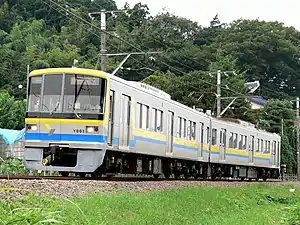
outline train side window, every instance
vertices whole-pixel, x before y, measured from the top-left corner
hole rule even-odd
[[[195,140],[196,138],[196,133],[195,135],[196,127],[196,123],[192,121],[189,120],[188,122],[187,133],[187,139],[190,140]]]
[[[217,129],[213,128],[212,131],[212,145],[216,145],[217,143]]]
[[[154,108],[152,110],[152,125],[153,131],[158,132],[162,132],[163,128],[163,122],[162,124],[163,118],[162,120],[163,113],[162,111]]]
[[[137,116],[138,128],[144,129],[148,129],[149,127],[149,106],[141,104],[142,103],[137,103]]]
[[[257,145],[256,152],[259,152],[260,150],[260,140],[261,139],[257,138]]]
[[[233,148],[233,140],[234,136],[233,132],[230,132],[229,144],[229,148]]]

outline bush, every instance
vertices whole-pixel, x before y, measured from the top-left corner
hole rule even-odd
[[[16,175],[19,174],[27,174],[30,172],[24,166],[24,164],[23,159],[13,158],[7,158],[9,159],[0,161],[0,174]]]

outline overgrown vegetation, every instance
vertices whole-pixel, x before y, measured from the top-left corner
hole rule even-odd
[[[30,172],[24,166],[24,161],[23,159],[15,158],[9,158],[5,160],[0,160],[0,175],[7,174],[11,175],[22,174],[27,174]]]
[[[299,219],[299,208],[294,209],[291,215],[289,207],[293,206],[300,201],[300,195],[297,191],[294,193],[289,193],[290,186],[249,185],[251,186],[239,187],[205,187],[183,188],[176,190],[158,191],[146,193],[133,193],[133,192],[114,194],[96,194],[78,197],[68,200],[37,196],[26,196],[19,200],[7,202],[0,201],[1,224],[54,224],[59,222],[62,224],[86,224],[84,225],[96,224],[210,224],[218,225],[247,224],[255,225],[280,224],[296,224]]]

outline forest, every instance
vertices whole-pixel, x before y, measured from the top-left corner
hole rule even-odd
[[[122,11],[107,14],[107,53],[159,52],[155,54],[132,54],[115,75],[126,79],[148,83],[170,94],[173,99],[187,105],[216,113],[216,74],[219,69],[222,73],[222,109],[227,106],[234,96],[237,99],[225,113],[224,117],[237,118],[254,123],[260,128],[282,134],[282,163],[287,165],[288,173],[296,172],[296,123],[295,98],[300,95],[300,31],[276,21],[270,22],[255,20],[247,20],[241,19],[233,21],[229,24],[222,23],[222,19],[212,15],[211,21],[207,21],[208,26],[204,27],[193,21],[163,11],[154,17],[147,5],[139,2],[133,6],[125,4]],[[24,117],[26,109],[26,86],[27,64],[31,70],[52,67],[72,67],[74,60],[78,61],[77,67],[100,69],[99,61],[101,26],[100,16],[89,17],[89,12],[103,10],[118,10],[114,0],[68,0],[68,7],[65,0],[1,0],[0,7],[0,128],[19,129],[24,128]],[[260,81],[260,87],[253,95],[261,96],[268,101],[261,111],[253,111],[250,107],[250,95],[244,84],[251,81]],[[106,72],[112,72],[126,56],[107,56]]]

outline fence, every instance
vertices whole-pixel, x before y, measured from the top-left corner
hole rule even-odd
[[[297,174],[284,174],[283,179],[283,181],[289,181],[296,182],[297,180]]]
[[[0,157],[5,160],[6,159],[9,157],[18,158],[23,158],[24,154],[25,141],[20,141],[10,145],[0,141]]]

